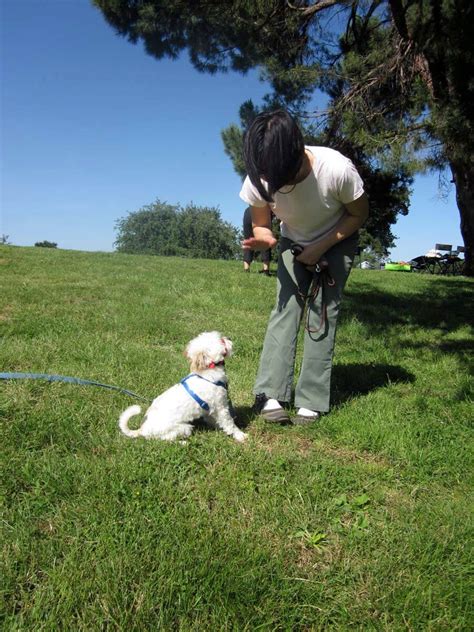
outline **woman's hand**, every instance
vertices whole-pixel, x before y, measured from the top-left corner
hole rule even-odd
[[[296,259],[302,264],[310,267],[316,265],[327,251],[334,246],[350,236],[358,230],[364,223],[368,216],[369,210],[368,199],[365,193],[356,200],[350,203],[345,204],[346,211],[331,231],[317,241],[305,247],[302,253]]]
[[[252,250],[263,250],[261,251],[276,247],[277,241],[273,236],[269,235],[269,236],[260,237],[258,238],[254,237],[247,239],[243,240],[241,243],[243,249]]]
[[[308,267],[314,267],[321,259],[326,251],[323,244],[315,242],[317,243],[304,247],[303,252],[295,258],[299,262]]]
[[[267,250],[276,246],[277,242],[271,230],[271,210],[268,205],[264,207],[251,207],[252,220],[253,236],[241,242],[242,248],[248,250]]]

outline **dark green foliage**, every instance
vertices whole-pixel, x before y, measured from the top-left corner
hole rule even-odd
[[[128,253],[215,259],[234,259],[240,250],[238,239],[238,229],[221,219],[219,210],[215,208],[199,207],[191,204],[183,208],[177,205],[170,205],[157,200],[152,204],[148,205],[136,212],[132,212],[128,216],[117,221],[116,226],[118,234],[115,244],[119,252]]]
[[[235,170],[243,179],[246,172],[242,148],[243,132],[241,128],[234,124],[232,124],[222,131],[221,134],[224,146],[225,153],[229,156],[233,164]]]
[[[52,248],[57,248],[57,243],[45,240],[45,241],[40,242],[36,242],[34,245],[35,247]]]
[[[240,127],[234,124],[232,124],[221,132],[221,136],[223,141],[226,154],[231,158],[235,171],[240,175],[242,179],[246,176],[246,170],[243,155],[243,135],[244,131],[258,114],[263,110],[255,106],[251,99],[241,105],[239,111],[240,123]]]
[[[474,84],[472,80],[474,65],[472,42],[474,38],[474,5],[470,0],[440,1],[389,0],[389,2],[353,3],[347,16],[346,27],[339,40],[339,54],[325,74],[322,86],[332,99],[327,125],[361,148],[381,165],[402,165],[407,173],[428,169],[448,170],[456,189],[456,196],[461,219],[461,230],[466,248],[466,273],[474,275],[474,166],[473,162],[474,148]]]

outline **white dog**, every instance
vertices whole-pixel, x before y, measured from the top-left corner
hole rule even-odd
[[[224,360],[232,355],[232,342],[216,331],[205,332],[189,342],[185,354],[190,362],[191,373],[177,384],[173,386],[156,398],[146,412],[142,426],[136,430],[128,429],[128,421],[142,411],[139,405],[131,406],[122,413],[119,420],[119,427],[124,434],[130,437],[158,438],[164,440],[189,437],[193,431],[192,421],[203,417],[240,442],[245,441],[246,435],[235,424],[229,410],[229,403],[227,391],[227,379],[225,373]]]

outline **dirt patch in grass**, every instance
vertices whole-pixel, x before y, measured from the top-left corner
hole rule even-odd
[[[333,446],[322,440],[316,440],[314,443],[314,448],[318,451],[326,455],[341,461],[353,463],[358,462],[370,463],[370,464],[386,468],[393,466],[387,459],[379,455],[364,451],[359,451],[343,447]]]
[[[287,572],[292,579],[303,581],[313,581],[318,578],[322,581],[325,574],[329,572],[336,566],[341,565],[346,554],[344,549],[343,542],[337,533],[331,533],[320,545],[312,546],[308,541],[303,538],[292,537],[287,540],[286,547],[286,556]]]
[[[3,306],[0,310],[0,322],[5,322],[10,320],[11,319],[11,315],[13,311],[13,307],[9,305],[5,306]]]
[[[49,520],[41,520],[37,523],[36,528],[37,532],[41,533],[41,534],[46,536],[50,536],[54,533],[56,529],[52,522],[48,519]]]
[[[346,463],[365,463],[385,468],[393,466],[387,459],[379,455],[364,451],[358,451],[353,449],[331,445],[326,441],[296,434],[295,429],[288,428],[288,433],[274,433],[270,431],[265,432],[258,429],[250,432],[250,441],[245,445],[264,450],[270,453],[285,451],[290,451],[303,457],[308,457],[316,453],[320,453],[327,457]]]
[[[249,440],[246,445],[252,448],[256,447],[267,452],[272,453],[285,451],[289,451],[304,457],[309,456],[314,450],[314,442],[311,438],[297,435],[292,432],[293,428],[288,428],[288,433],[277,434],[272,432],[259,429],[250,432]]]
[[[386,488],[384,491],[384,506],[388,514],[392,520],[398,516],[401,510],[413,510],[416,503],[415,497],[410,493],[405,492],[399,489],[391,488]]]

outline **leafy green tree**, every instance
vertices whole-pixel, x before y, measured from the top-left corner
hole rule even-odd
[[[176,255],[181,254],[177,226],[177,207],[156,200],[153,204],[142,207],[139,211],[129,213],[125,218],[121,218],[116,222],[117,238],[115,242],[118,251],[133,254],[147,254]]]
[[[234,259],[240,251],[237,228],[222,220],[218,208],[199,207],[191,204],[182,209],[179,205],[170,205],[157,200],[152,204],[145,206],[138,211],[130,213],[116,222],[117,236],[115,244],[119,252],[135,254],[149,254],[167,256],[181,256],[195,258],[224,259]]]
[[[40,242],[36,242],[34,245],[35,247],[52,248],[57,248],[57,243],[45,240],[45,241]]]
[[[465,0],[390,0],[389,2],[351,3],[351,13],[347,20],[346,29],[339,41],[339,57],[330,72],[326,72],[322,86],[332,99],[330,113],[326,122],[328,129],[335,130],[361,147],[374,159],[385,165],[403,164],[407,172],[431,170],[450,171],[456,188],[456,195],[461,221],[461,230],[466,248],[465,273],[474,275],[474,136],[473,132],[474,96],[473,68],[474,4]]]
[[[193,257],[217,259],[234,259],[241,251],[238,229],[228,222],[221,220],[219,209],[211,208],[201,208],[191,204],[179,212],[179,238],[183,248]]]
[[[148,53],[158,58],[166,56],[174,58],[184,49],[188,50],[192,62],[198,70],[209,72],[232,70],[246,72],[249,68],[260,67],[263,78],[270,82],[274,92],[267,102],[280,104],[300,113],[316,89],[324,90],[331,98],[327,114],[318,121],[320,129],[346,139],[369,156],[380,169],[400,166],[409,173],[429,168],[450,169],[454,183],[466,250],[466,273],[474,276],[474,115],[473,49],[474,33],[474,3],[470,0],[233,0],[226,3],[210,0],[92,0],[115,30],[133,42],[142,39]]]

